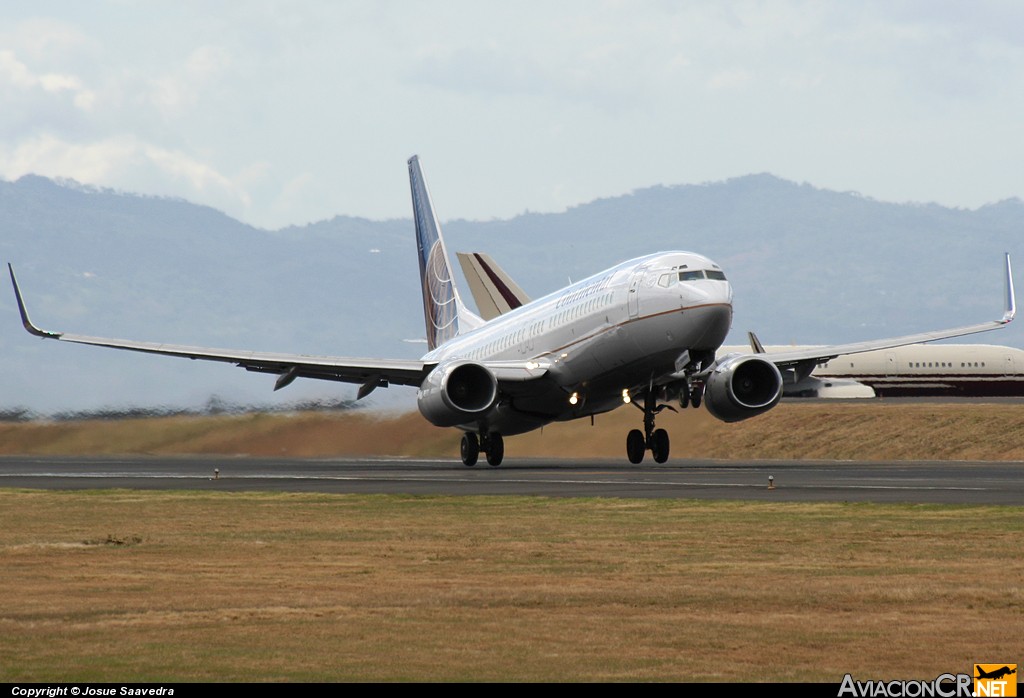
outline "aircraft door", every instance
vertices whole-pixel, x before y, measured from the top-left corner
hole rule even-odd
[[[628,292],[628,312],[631,319],[637,317],[639,313],[639,290],[647,267],[640,267],[633,272],[630,282]]]

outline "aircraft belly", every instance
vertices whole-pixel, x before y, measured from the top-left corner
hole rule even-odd
[[[511,436],[529,432],[550,423],[554,419],[536,415],[525,414],[509,408],[496,408],[485,422],[485,431],[494,431],[506,436]],[[467,431],[478,432],[481,426],[478,422],[459,426],[458,428]]]

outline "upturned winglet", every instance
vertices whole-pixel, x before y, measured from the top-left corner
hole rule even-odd
[[[1006,276],[1005,277],[1005,308],[1002,323],[1006,324],[1010,322],[1014,319],[1016,313],[1015,294],[1012,276],[1012,271],[1010,257],[1010,253],[1005,253]]]
[[[8,263],[9,271],[23,325],[29,333],[36,336],[45,338],[60,339],[62,333],[45,331],[35,326],[30,319],[11,263]]]

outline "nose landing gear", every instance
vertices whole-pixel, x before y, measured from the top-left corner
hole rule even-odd
[[[658,405],[656,392],[653,387],[645,392],[642,409],[644,413],[644,430],[634,429],[628,433],[626,443],[627,457],[631,463],[638,464],[642,462],[646,450],[650,450],[655,461],[660,464],[667,461],[670,453],[670,440],[667,431],[655,426],[656,415],[665,408],[675,410],[669,405]],[[685,386],[680,395],[680,405],[684,408],[690,404],[699,407],[703,393],[702,386]]]

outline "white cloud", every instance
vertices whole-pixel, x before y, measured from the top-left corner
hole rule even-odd
[[[3,49],[0,53],[0,79],[4,79],[11,86],[22,89],[40,88],[44,91],[54,93],[64,91],[68,91],[76,93],[83,91],[82,81],[73,75],[58,73],[47,73],[37,74],[30,70],[28,66],[17,58],[13,51]]]
[[[50,73],[39,76],[38,82],[44,90],[51,92],[56,92],[64,90],[75,91],[80,91],[82,87],[80,80],[74,76]]]
[[[84,183],[154,194],[183,196],[206,202],[211,201],[236,215],[250,205],[251,197],[245,189],[210,165],[181,152],[174,151],[127,136],[115,137],[84,144],[71,143],[51,135],[43,135],[0,150],[0,174],[7,179],[14,179],[29,173],[72,179]]]
[[[182,65],[167,73],[150,81],[149,98],[152,104],[170,117],[197,106],[202,99],[204,90],[213,85],[231,63],[229,54],[224,48],[213,46],[200,46],[192,51]]]
[[[87,112],[94,106],[96,96],[94,92],[85,88],[81,79],[73,74],[50,72],[36,74],[10,50],[0,50],[0,86],[6,86],[22,93],[30,93],[36,90],[53,95],[68,94],[72,97],[71,104]]]
[[[147,144],[139,148],[145,159],[154,164],[162,174],[183,182],[194,191],[202,193],[225,192],[235,197],[244,205],[248,205],[251,199],[245,191],[235,185],[231,179],[225,176],[206,163],[198,161],[183,153],[169,150],[156,146]]]
[[[4,148],[0,162],[5,179],[14,179],[28,173],[54,177],[65,177],[91,184],[109,184],[118,163],[124,164],[132,159],[135,148],[128,139],[116,139],[101,143],[86,145],[71,144],[49,135],[43,135]]]
[[[97,47],[96,42],[72,23],[54,18],[42,16],[42,7],[34,16],[6,24],[6,29],[0,32],[0,40],[5,46],[14,47],[18,53],[25,56],[34,63],[60,62],[80,57],[82,53],[91,51]]]
[[[0,76],[9,84],[18,88],[27,89],[36,85],[38,81],[25,64],[18,60],[13,52],[9,50],[4,50],[0,52]]]

